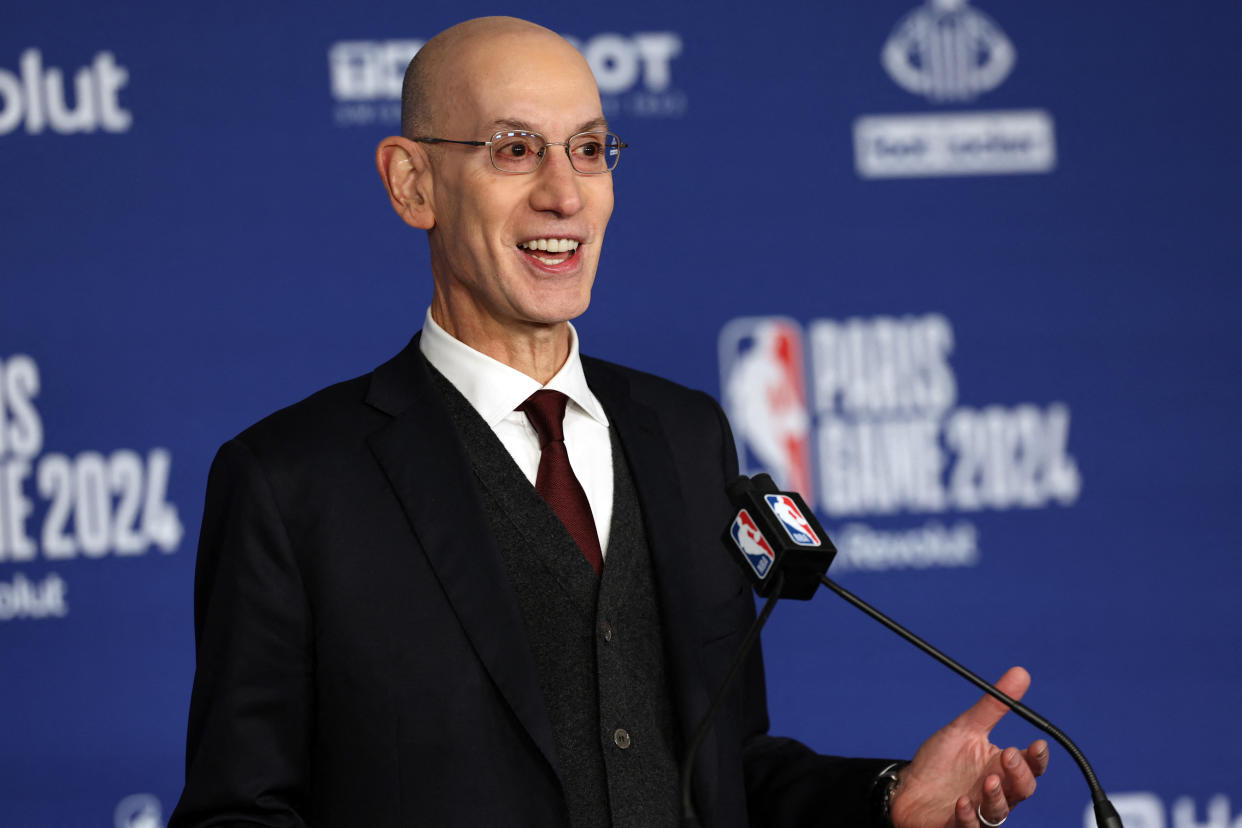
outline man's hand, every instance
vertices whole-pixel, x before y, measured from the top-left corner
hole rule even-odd
[[[1009,709],[1000,702],[986,695],[982,699],[928,739],[919,749],[910,765],[902,770],[890,811],[892,823],[899,828],[984,828],[977,815],[977,807],[985,820],[994,824],[1003,821],[1016,804],[1032,795],[1036,787],[1036,778],[1046,770],[1049,757],[1048,744],[1039,739],[1023,752],[1012,746],[1003,750],[990,743],[989,733]],[[995,687],[1017,701],[1024,695],[1030,684],[1030,674],[1022,667],[1013,667],[996,683]]]

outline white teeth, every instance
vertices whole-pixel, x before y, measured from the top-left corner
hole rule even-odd
[[[529,250],[537,250],[551,252],[569,252],[575,250],[579,245],[578,241],[570,239],[543,238],[519,242],[518,247]]]

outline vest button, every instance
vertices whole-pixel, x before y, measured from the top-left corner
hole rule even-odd
[[[611,642],[613,638],[613,629],[611,623],[606,619],[603,624],[603,630],[602,634],[605,642]]]
[[[631,738],[628,732],[624,728],[619,728],[614,731],[613,740],[617,747],[624,750],[629,748],[631,744]]]

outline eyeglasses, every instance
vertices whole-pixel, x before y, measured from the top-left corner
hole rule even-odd
[[[621,149],[628,146],[616,135],[610,132],[585,132],[574,135],[562,142],[550,142],[540,133],[523,131],[506,131],[497,133],[488,141],[469,141],[416,136],[412,141],[433,144],[447,143],[488,147],[492,166],[501,172],[509,174],[526,174],[534,172],[543,162],[547,149],[552,146],[563,146],[574,170],[583,175],[595,175],[609,172],[617,166]]]

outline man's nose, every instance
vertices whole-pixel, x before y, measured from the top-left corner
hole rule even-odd
[[[536,178],[536,183],[531,196],[532,205],[536,210],[553,212],[563,215],[573,215],[582,209],[581,175],[574,171],[564,146],[550,145],[545,148],[545,156],[540,166],[533,174]]]

